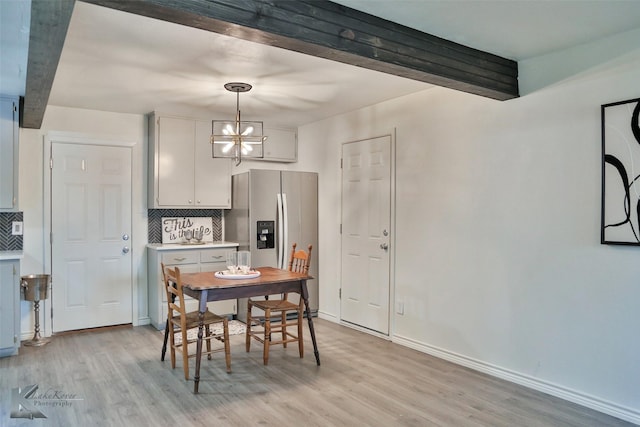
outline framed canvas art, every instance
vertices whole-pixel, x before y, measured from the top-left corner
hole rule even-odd
[[[601,244],[640,245],[640,125],[639,121],[640,109],[640,98],[601,105],[602,142],[602,195],[601,218]]]

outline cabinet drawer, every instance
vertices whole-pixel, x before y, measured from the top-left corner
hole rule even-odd
[[[228,251],[235,251],[235,249],[229,248],[222,249],[202,250],[200,252],[200,263],[221,263],[226,264],[226,259]]]
[[[166,265],[198,264],[200,259],[198,251],[176,251],[172,252],[162,253],[162,262]]]

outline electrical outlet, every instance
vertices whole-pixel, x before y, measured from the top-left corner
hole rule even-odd
[[[12,235],[23,235],[23,222],[21,221],[13,221],[12,224]]]
[[[403,315],[404,313],[404,303],[401,301],[396,301],[396,314]]]

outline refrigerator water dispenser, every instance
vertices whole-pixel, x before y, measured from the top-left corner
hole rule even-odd
[[[257,238],[257,249],[271,249],[275,248],[275,221],[257,221],[257,229],[258,233]]]

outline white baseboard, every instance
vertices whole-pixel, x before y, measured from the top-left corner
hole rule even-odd
[[[325,312],[319,311],[318,312],[318,318],[330,321],[334,323],[339,323],[339,319],[334,315]]]
[[[595,410],[632,423],[640,424],[640,412],[631,408],[624,407],[580,392],[506,369],[426,344],[404,337],[396,335],[392,337],[393,342],[465,367],[539,391]]]

